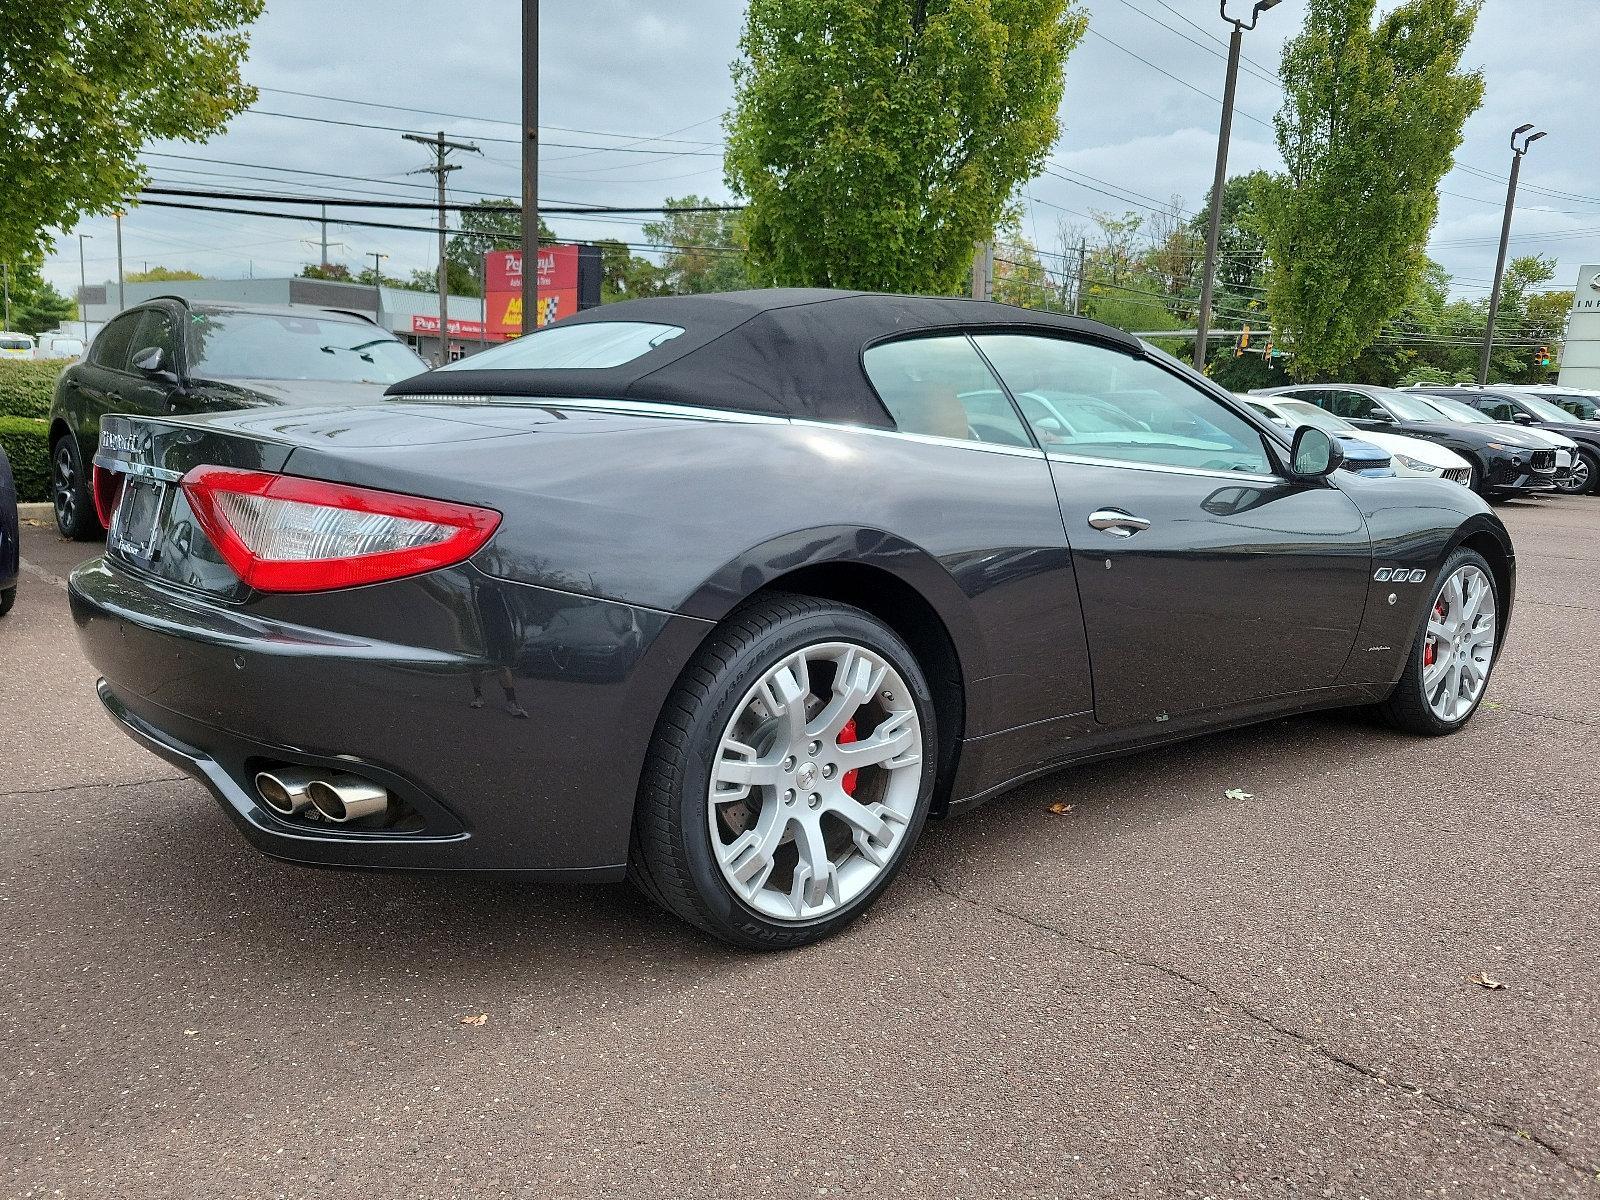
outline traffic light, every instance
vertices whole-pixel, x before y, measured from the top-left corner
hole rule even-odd
[[[1538,349],[1536,359],[1537,365],[1541,368],[1549,368],[1552,364],[1551,356],[1548,347],[1542,346]]]
[[[1248,348],[1250,339],[1250,327],[1247,323],[1243,328],[1235,347],[1235,357],[1242,357]]]

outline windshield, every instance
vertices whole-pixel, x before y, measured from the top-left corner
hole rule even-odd
[[[1576,392],[1546,392],[1539,394],[1576,417],[1587,419],[1600,419],[1600,405],[1592,395]]]
[[[579,324],[550,326],[460,361],[443,366],[439,370],[472,370],[602,369],[624,365],[685,332],[681,327],[647,322],[595,321]]]
[[[1409,421],[1436,422],[1439,418],[1439,410],[1430,407],[1435,397],[1418,397],[1393,391],[1384,391],[1381,396],[1381,403],[1399,419]]]
[[[190,373],[198,377],[215,379],[306,380],[389,384],[425,371],[427,365],[408,347],[375,325],[361,322],[272,313],[198,311],[190,315],[188,329]]]
[[[1472,406],[1452,398],[1429,395],[1425,400],[1451,421],[1458,423],[1473,423],[1477,424],[1496,423],[1492,418]]]
[[[11,349],[32,349],[34,344],[31,336],[19,334],[7,333],[0,335],[0,348]]]
[[[1520,392],[1517,397],[1525,407],[1542,421],[1566,423],[1571,422],[1571,414],[1554,404],[1532,393]]]
[[[1273,406],[1277,412],[1298,425],[1311,425],[1336,434],[1360,433],[1358,428],[1341,418],[1309,402],[1298,400],[1276,401]]]

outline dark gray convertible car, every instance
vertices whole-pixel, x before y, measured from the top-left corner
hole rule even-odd
[[[628,302],[585,313],[470,360],[399,383],[382,406],[254,410],[185,418],[105,418],[94,462],[110,529],[106,555],[73,572],[72,609],[108,709],[133,737],[203,780],[254,845],[300,863],[628,877],[669,910],[743,947],[790,947],[828,934],[864,910],[889,884],[930,814],[944,815],[1064,765],[1292,712],[1367,704],[1413,734],[1458,730],[1480,702],[1513,604],[1514,558],[1507,532],[1479,498],[1448,482],[1353,476],[1327,434],[1308,426],[1291,435],[1158,350],[1092,322],[961,300],[779,290]]]

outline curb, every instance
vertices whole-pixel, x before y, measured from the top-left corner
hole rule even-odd
[[[19,503],[17,507],[20,519],[49,520],[53,521],[54,517],[53,505],[48,502],[29,502],[27,503]]]

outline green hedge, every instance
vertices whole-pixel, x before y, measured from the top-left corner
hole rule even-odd
[[[45,417],[48,413],[55,381],[71,360],[32,361],[16,359],[0,359],[0,417]]]
[[[9,460],[16,482],[19,502],[44,501],[49,499],[50,467],[47,420],[10,416],[0,416],[0,444]]]

